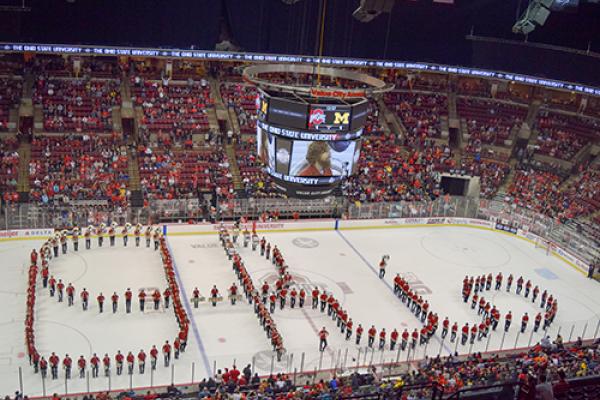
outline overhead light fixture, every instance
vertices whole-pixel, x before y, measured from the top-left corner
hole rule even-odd
[[[519,20],[515,24],[512,29],[512,32],[527,35],[535,30],[539,26],[544,25],[551,12],[552,7],[555,0],[534,0],[529,3],[527,8]]]
[[[370,22],[378,16],[383,13],[390,13],[394,5],[395,0],[361,0],[360,5],[353,13],[353,17],[361,22]]]

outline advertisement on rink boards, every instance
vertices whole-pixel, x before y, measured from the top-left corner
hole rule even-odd
[[[0,230],[0,240],[11,240],[23,238],[43,238],[52,235],[54,231],[53,229],[21,229],[17,230]]]

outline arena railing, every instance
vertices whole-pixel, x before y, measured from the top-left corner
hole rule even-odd
[[[319,200],[310,200],[267,198],[222,200],[212,207],[210,202],[201,202],[197,199],[159,200],[151,201],[147,207],[139,208],[112,206],[103,202],[98,204],[89,203],[73,205],[10,204],[2,207],[0,217],[0,228],[7,230],[64,227],[116,222],[121,225],[127,222],[150,224],[216,221],[243,217],[253,220],[272,217],[275,212],[279,218],[285,219],[294,217],[307,218],[382,219],[397,218],[429,218],[442,217],[469,218],[489,220],[529,231],[557,245],[579,257],[588,264],[597,264],[600,259],[600,238],[590,235],[591,231],[583,229],[576,223],[564,223],[531,210],[500,201],[462,197],[444,197],[431,201],[413,201],[369,203],[350,203],[342,197],[335,197]]]

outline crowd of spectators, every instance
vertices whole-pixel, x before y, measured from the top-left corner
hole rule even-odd
[[[467,152],[480,152],[482,144],[506,146],[512,130],[515,126],[519,127],[527,113],[527,108],[495,102],[480,100],[481,99],[459,97],[457,103],[457,111],[461,118],[465,118],[469,136],[469,140],[467,148]]]
[[[441,137],[441,117],[448,115],[448,100],[446,94],[432,93],[408,92],[400,92],[396,91],[385,94],[385,102],[389,109],[397,114],[405,127],[409,136],[424,138],[429,137]]]
[[[188,198],[197,198],[201,191],[214,191],[218,196],[227,197],[233,196],[233,191],[229,163],[223,151],[216,147],[208,146],[203,148],[179,147],[159,141],[152,143],[138,145],[138,162],[142,189],[146,200],[154,200]]]
[[[142,107],[143,117],[141,123],[141,128],[151,133],[161,131],[167,132],[176,138],[186,135],[208,131],[209,127],[207,112],[207,107],[213,106],[214,101],[210,96],[210,87],[206,79],[198,82],[191,79],[187,82],[174,82],[167,79],[155,80],[148,80],[139,75],[131,76],[132,101],[134,105]]]
[[[34,86],[33,103],[42,107],[44,122],[44,131],[49,132],[76,132],[80,133],[91,132],[111,132],[113,128],[112,113],[112,107],[121,105],[120,84],[119,80],[75,79],[67,78],[63,79],[47,78],[40,76]]]
[[[582,147],[584,147],[595,134],[600,127],[600,123],[593,120],[584,120],[579,118],[545,112],[541,112],[537,121],[538,136],[536,145],[539,146],[537,152],[552,157],[565,160],[569,160],[573,158]]]
[[[255,87],[241,83],[222,83],[220,87],[221,95],[226,106],[234,109],[237,115],[241,134],[255,134],[256,130],[256,103],[257,91]]]
[[[30,196],[32,200],[45,204],[52,202],[69,202],[73,200],[105,200],[113,204],[123,205],[128,201],[127,180],[127,153],[121,137],[117,134],[108,135],[90,134],[72,135],[52,135],[38,136],[33,139],[31,146],[31,159],[29,165],[30,187]]]
[[[18,177],[19,155],[17,151],[18,143],[17,139],[13,136],[9,137],[4,137],[0,136],[0,191],[2,194],[2,198],[6,203],[18,201],[18,195],[16,191]]]
[[[5,78],[0,78],[0,131],[8,131],[8,127],[10,112],[11,109],[18,105],[22,94],[22,83],[21,79]]]

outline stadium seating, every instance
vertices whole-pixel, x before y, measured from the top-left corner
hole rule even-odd
[[[513,128],[521,123],[525,117],[527,112],[527,108],[495,102],[461,97],[457,101],[457,110],[460,117],[465,118],[469,135],[468,152],[477,152],[481,144],[485,144],[505,146]]]
[[[600,129],[600,123],[595,120],[552,113],[542,112],[539,116],[537,122],[537,127],[539,131],[536,143],[539,147],[536,152],[552,157],[565,160],[569,160],[573,158],[581,148],[585,146],[590,140],[598,138],[598,129]]]
[[[5,202],[9,202],[16,201],[18,198],[16,190],[18,175],[19,156],[17,152],[18,143],[15,137],[6,137],[0,136],[0,191]]]
[[[397,114],[406,128],[409,136],[424,138],[427,137],[433,137],[437,138],[441,137],[441,116],[447,115],[448,111],[447,96],[440,94],[413,92],[396,92],[398,91],[385,94],[385,102],[388,107]]]
[[[40,77],[35,84],[33,98],[34,104],[42,106],[44,121],[44,131],[49,132],[112,132],[112,107],[120,105],[121,101],[119,80],[73,79],[60,79]]]
[[[20,79],[4,78],[0,78],[0,131],[8,131],[9,114],[11,109],[18,105],[22,94],[22,82]]]
[[[125,205],[128,197],[127,186],[127,154],[120,137],[116,135],[85,135],[47,135],[36,137],[32,140],[31,159],[29,167],[30,183],[30,198],[43,204],[52,203],[65,203],[75,200],[107,200],[110,204]]]
[[[210,87],[206,84],[195,82],[188,83],[180,82],[167,82],[146,80],[138,76],[131,77],[132,100],[136,106],[141,106],[144,115],[140,126],[149,133],[164,131],[176,136],[205,132],[209,129],[207,113],[207,108],[215,103],[210,96]]]

